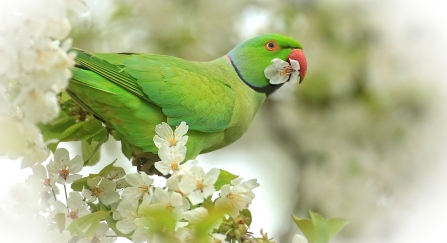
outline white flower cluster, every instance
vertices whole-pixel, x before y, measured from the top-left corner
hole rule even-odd
[[[188,127],[184,121],[173,131],[166,122],[156,126],[157,135],[153,139],[159,150],[160,161],[155,163],[155,167],[164,175],[171,175],[166,181],[165,189],[153,186],[154,179],[143,172],[126,175],[125,179],[131,185],[123,190],[122,198],[112,217],[118,221],[116,225],[118,230],[125,234],[133,232],[132,239],[134,243],[149,241],[158,242],[160,236],[150,231],[142,221],[147,210],[154,210],[167,209],[172,213],[176,221],[186,223],[186,227],[178,227],[171,239],[180,242],[192,242],[194,233],[192,228],[187,226],[198,222],[206,218],[209,214],[208,209],[199,205],[216,191],[214,186],[220,174],[220,170],[215,168],[205,173],[202,167],[198,166],[196,160],[190,160],[183,163],[186,155],[186,148]],[[220,194],[220,198],[215,201],[215,209],[220,208],[234,218],[239,215],[239,211],[247,208],[255,196],[251,190],[259,185],[254,179],[243,183],[241,177],[232,181],[233,186],[224,185]],[[209,242],[225,242],[226,235],[209,233]],[[219,221],[212,230],[220,226]]]
[[[92,193],[88,194],[86,189],[83,194],[73,191],[67,195],[67,190],[66,185],[71,183],[83,177],[78,174],[83,168],[83,159],[78,155],[71,159],[67,150],[63,148],[56,149],[53,159],[44,167],[42,164],[37,164],[32,167],[33,173],[26,181],[30,191],[27,193],[31,200],[22,200],[17,208],[22,212],[31,212],[32,214],[27,216],[32,218],[41,217],[45,217],[49,226],[48,230],[44,233],[41,240],[50,242],[67,243],[73,238],[67,228],[73,221],[77,219],[92,213],[88,206],[87,202],[92,202]],[[110,202],[117,202],[120,195],[116,192],[115,181],[123,177],[126,172],[121,168],[116,169],[108,174],[115,177],[107,176],[101,179],[109,183],[100,182],[104,185],[112,184],[113,188],[107,187],[97,187],[97,183],[88,181],[87,183],[100,199],[103,199],[103,203]],[[107,237],[106,235],[114,235],[106,223],[100,223],[92,238],[84,237],[80,237],[78,242],[88,242],[109,243],[115,241],[116,237]],[[60,193],[59,185],[63,186],[66,198],[64,203],[56,198]],[[35,202],[40,198],[40,204]]]
[[[35,199],[21,201],[23,211],[32,211],[40,216],[46,218],[51,227],[47,233],[52,237],[50,241],[58,238],[57,242],[68,242],[75,237],[82,242],[114,242],[117,234],[113,233],[108,224],[101,222],[94,231],[93,238],[74,236],[70,234],[71,223],[77,219],[97,213],[102,210],[116,221],[116,228],[120,234],[128,234],[134,243],[147,242],[166,242],[166,234],[153,229],[147,224],[148,212],[168,212],[176,226],[170,233],[168,242],[194,242],[196,236],[195,225],[208,218],[213,210],[222,212],[221,216],[209,226],[205,241],[212,243],[216,242],[227,243],[227,236],[217,232],[223,221],[223,213],[238,221],[240,211],[247,208],[255,196],[252,190],[260,185],[254,179],[245,181],[241,178],[234,179],[221,187],[220,192],[215,190],[215,185],[219,178],[220,170],[214,168],[205,173],[204,169],[198,165],[196,160],[185,161],[188,126],[183,122],[174,131],[165,123],[158,126],[156,130],[157,134],[154,139],[155,143],[159,148],[160,161],[154,165],[165,175],[170,174],[169,178],[148,175],[144,172],[126,174],[121,167],[110,166],[104,173],[96,174],[83,178],[79,173],[83,167],[83,159],[78,155],[71,159],[67,150],[63,148],[57,149],[53,157],[46,166],[40,163],[33,166],[33,174],[28,178],[27,183],[33,192],[40,195],[40,203],[36,204]],[[67,193],[67,184],[80,183],[84,186],[81,193],[74,191]],[[57,200],[62,185],[66,200]],[[154,186],[154,181],[164,183],[163,187]],[[212,201],[212,196],[219,193],[220,197]],[[208,206],[203,205],[207,200]]]
[[[79,12],[86,10],[86,4],[81,0],[36,0],[30,1],[22,0],[2,1],[0,5],[0,56],[0,124],[2,128],[0,134],[0,156],[7,153],[12,158],[24,157],[22,167],[29,167],[46,159],[49,154],[39,130],[35,124],[41,122],[46,123],[57,117],[59,109],[57,94],[66,87],[71,74],[70,69],[74,64],[74,56],[66,53],[71,45],[71,40],[60,41],[66,38],[70,31],[71,27],[67,17],[68,11],[73,10]]]

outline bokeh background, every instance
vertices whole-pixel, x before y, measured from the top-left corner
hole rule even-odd
[[[262,186],[255,191],[257,197],[252,206],[253,220],[252,231],[258,233],[261,228],[279,242],[291,242],[292,236],[300,231],[291,221],[291,214],[305,218],[309,209],[328,217],[342,217],[351,222],[333,242],[447,242],[444,219],[447,214],[447,188],[447,173],[445,145],[447,132],[445,108],[446,87],[445,83],[447,30],[444,25],[447,21],[447,4],[434,0],[421,1],[409,0],[369,1],[306,0],[258,1],[156,0],[151,1],[131,0],[87,0],[91,10],[82,16],[72,18],[73,29],[71,35],[73,46],[93,52],[141,52],[171,55],[195,61],[205,61],[218,58],[242,41],[262,33],[281,33],[295,38],[303,45],[309,68],[303,84],[285,86],[267,100],[260,110],[248,132],[237,142],[228,147],[199,157],[199,163],[206,168],[218,167],[240,175],[246,179],[257,178]],[[118,164],[130,172],[135,170],[123,156],[118,153],[120,145],[110,140],[103,149],[102,164],[90,169],[96,171],[116,158]],[[20,168],[17,162],[0,181],[1,185],[12,185],[26,177],[9,178]],[[78,144],[62,144],[72,151],[80,150]]]

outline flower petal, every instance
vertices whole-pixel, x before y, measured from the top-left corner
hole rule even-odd
[[[143,171],[139,172],[141,173],[141,178],[144,183],[144,185],[149,186],[153,184],[154,180],[154,179],[149,176]]]
[[[32,171],[33,171],[33,175],[40,179],[42,179],[46,178],[47,174],[47,171],[43,165],[40,164],[36,164],[38,165],[33,166]]]
[[[140,189],[136,187],[130,187],[124,189],[122,195],[122,200],[129,201],[127,202],[134,203],[138,203],[139,199],[141,198],[142,194]]]
[[[80,155],[76,155],[72,160],[67,163],[70,167],[70,173],[73,174],[80,172],[82,170],[84,163],[84,162],[81,156]]]
[[[108,191],[110,192],[105,192],[100,194],[99,198],[102,203],[106,205],[109,205],[115,202],[118,202],[120,198],[119,194],[117,192],[113,191]]]
[[[181,137],[186,134],[189,128],[188,124],[187,126],[186,123],[187,122],[182,121],[178,127],[176,128],[175,132],[176,138],[179,137],[177,138]]]
[[[171,166],[161,161],[157,162],[155,162],[154,165],[157,170],[164,175],[167,175],[171,169]]]
[[[55,151],[54,156],[54,162],[56,163],[60,163],[64,161],[68,161],[69,159],[69,153],[67,149],[63,148],[59,148]]]
[[[275,64],[272,64],[268,66],[264,71],[265,76],[267,79],[271,79],[276,76],[278,68],[277,68]]]
[[[139,173],[130,173],[126,175],[125,179],[131,186],[135,187],[139,186],[144,183],[141,177],[141,174]]]

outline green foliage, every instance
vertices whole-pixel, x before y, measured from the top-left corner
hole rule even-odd
[[[148,231],[155,234],[159,234],[160,237],[168,242],[170,238],[174,235],[175,231],[175,227],[177,222],[172,211],[166,208],[156,207],[147,207],[139,210],[143,216],[140,218],[140,222],[141,226],[145,227]],[[140,207],[141,209],[141,204]]]
[[[244,209],[240,211],[241,215],[243,215],[244,216],[246,220],[244,221],[249,228],[252,222],[252,215],[249,209]]]
[[[207,237],[209,233],[207,232],[212,232],[213,230],[212,231],[213,226],[218,225],[220,221],[224,218],[225,212],[219,210],[211,209],[213,210],[208,210],[209,214],[209,215],[199,222],[195,224],[192,225],[193,228],[195,233],[196,241],[197,242],[207,242]]]
[[[341,218],[332,218],[327,220],[319,214],[311,211],[309,211],[310,219],[300,219],[292,215],[293,219],[297,225],[306,237],[309,243],[328,243],[330,239],[331,239],[340,232],[343,227],[349,222]]]
[[[81,237],[87,236],[90,240],[92,239],[101,221],[105,218],[111,214],[111,211],[98,211],[91,214],[86,215],[73,221],[66,229],[70,232],[72,236],[77,235]]]
[[[53,121],[47,124],[40,124],[39,127],[46,141],[50,140],[55,141],[48,146],[53,153],[55,151],[59,142],[81,141],[82,147],[82,156],[84,160],[84,164],[88,166],[93,166],[100,160],[100,146],[108,140],[108,132],[107,128],[103,126],[102,122],[96,119],[86,111],[80,107],[64,92],[59,95],[61,110],[59,117]]]
[[[101,144],[97,141],[93,141],[90,143],[86,141],[82,140],[81,142],[82,150],[82,157],[85,162],[85,165],[89,166],[94,165],[100,160],[100,149],[99,149]]]
[[[231,184],[231,180],[233,180],[239,177],[227,171],[220,169],[220,173],[218,178],[215,184],[214,185],[216,190],[220,190],[223,185],[227,184]]]
[[[54,139],[59,139],[61,135],[66,129],[75,125],[76,123],[77,118],[75,117],[68,117],[65,112],[61,112],[59,118],[45,125],[39,125],[39,127],[46,141]],[[58,142],[54,143],[51,143],[48,147],[53,153],[56,149]]]

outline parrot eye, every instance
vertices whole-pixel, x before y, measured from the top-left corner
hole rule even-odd
[[[276,51],[278,48],[278,46],[276,42],[272,40],[270,41],[269,41],[265,44],[265,48],[270,51]]]

